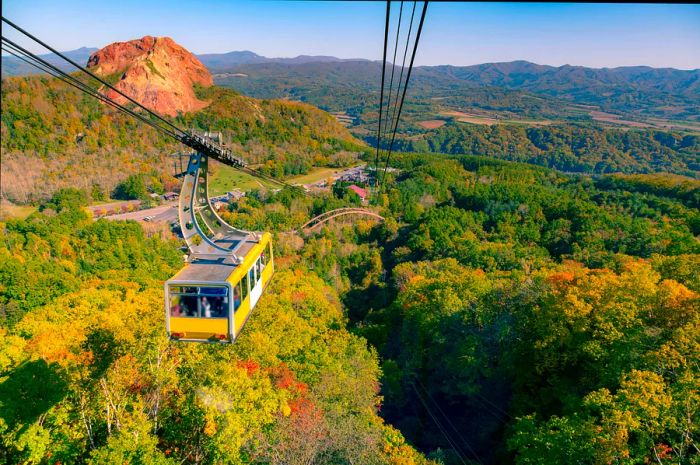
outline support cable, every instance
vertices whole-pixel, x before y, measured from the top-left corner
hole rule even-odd
[[[167,129],[121,105],[104,95],[100,93],[75,77],[58,68],[54,65],[23,48],[7,38],[2,37],[3,44],[8,52],[41,70],[47,72],[51,75],[87,94],[94,97],[103,102],[122,112],[138,119],[157,130],[179,141],[179,136]],[[22,54],[25,58],[17,55]]]
[[[130,115],[157,130],[179,142],[189,146],[212,145],[205,140],[200,141],[198,137],[193,136],[169,122],[82,67],[28,32],[3,17],[2,21],[8,24],[70,63],[84,73],[89,75],[126,98],[133,103],[177,131],[177,133],[140,114],[124,106],[75,77],[2,35],[2,49],[23,61],[75,88],[126,114]],[[243,165],[238,162],[237,168],[249,174],[300,192],[306,194],[304,190],[299,187],[264,174],[256,170]]]
[[[401,85],[406,63],[407,52],[410,41],[410,35],[411,35],[416,5],[417,1],[414,1],[409,26],[403,57],[401,71],[399,77],[399,85],[397,88],[396,101],[398,102]],[[396,113],[397,106],[395,104],[391,117],[391,121],[395,121]]]
[[[387,100],[386,111],[387,117],[391,106],[394,77],[396,66],[396,58],[401,28],[403,6],[404,2],[401,1],[398,20],[393,57],[391,63],[392,68],[390,78],[390,83]],[[393,127],[392,123],[393,119],[385,118],[383,131],[383,135],[380,134],[380,139],[386,138],[387,130]],[[399,86],[397,86],[397,98],[394,104],[394,109],[393,113],[394,115],[398,99],[398,90]],[[381,126],[379,130],[382,130]]]
[[[419,378],[416,377],[416,379],[423,390],[431,401],[435,406],[439,412],[447,422],[447,423],[456,434],[457,436],[468,449],[473,456],[480,462],[479,457],[466,439],[462,435],[442,409],[437,401],[433,397]]]
[[[389,148],[385,162],[385,166],[381,184],[383,188],[390,157],[392,152],[396,134],[404,102],[414,63],[415,57],[421,34],[424,22],[428,4],[427,0],[423,3],[423,8],[412,53],[405,84],[400,102],[398,113],[394,127],[392,136]]]
[[[124,93],[101,78],[80,65],[63,54],[14,23],[3,16],[1,20],[23,34],[52,52],[74,66],[82,72],[90,76],[109,88],[113,90],[132,103],[141,108],[151,115],[169,126],[175,131],[186,137],[187,133],[162,117],[149,109]]]
[[[440,432],[447,441],[449,445],[454,451],[457,456],[463,465],[467,465],[467,464],[459,449],[442,425],[438,418],[434,415],[430,407],[426,402],[418,390],[413,382],[410,383],[418,397],[420,401],[435,424]]]
[[[259,177],[269,182],[275,183],[284,187],[289,188],[301,193],[306,194],[306,191],[300,187],[286,182],[262,173],[260,171],[247,167],[237,168],[251,175],[257,177]]]
[[[497,411],[501,413],[504,417],[509,419],[514,421],[514,419],[510,414],[494,403],[487,398],[482,395],[478,392],[474,392],[473,394],[481,399],[485,403],[487,403],[493,407]],[[493,412],[489,410],[495,418],[499,420],[499,421],[503,421],[503,418]]]
[[[375,187],[377,187],[378,181],[378,175],[380,156],[379,158],[380,150],[381,133],[382,123],[382,114],[384,94],[384,86],[386,66],[386,58],[388,42],[388,38],[390,13],[391,0],[387,0],[384,40],[382,71],[380,94],[379,117],[377,135],[377,147],[375,159],[375,177],[374,181]]]

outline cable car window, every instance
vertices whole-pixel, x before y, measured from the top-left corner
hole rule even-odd
[[[170,306],[171,316],[176,317],[219,318],[227,318],[229,302],[228,289],[225,287],[203,287],[181,286],[170,286]]]
[[[255,268],[255,263],[249,270],[248,272],[249,280],[251,284],[251,288],[254,287],[254,286],[256,282],[254,270]]]
[[[242,299],[241,286],[241,282],[240,282],[235,285],[234,290],[234,296],[233,300],[234,306],[234,311],[237,310],[240,306]]]
[[[261,279],[262,272],[264,268],[263,260],[264,252],[263,252],[256,262],[257,276],[258,280]]]
[[[248,275],[249,274],[245,273],[241,281],[242,289],[241,299],[243,300],[247,297],[249,292],[248,281]]]

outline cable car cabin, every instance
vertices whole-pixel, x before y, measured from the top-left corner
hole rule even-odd
[[[172,278],[165,283],[166,311],[166,330],[171,340],[220,343],[233,343],[242,329],[264,290],[270,281],[274,271],[271,237],[269,233],[264,233],[258,242],[249,247],[249,251],[239,250],[245,259],[238,265],[203,260],[188,264]]]

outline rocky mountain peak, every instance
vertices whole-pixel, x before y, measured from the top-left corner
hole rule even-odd
[[[213,79],[209,72],[195,56],[170,38],[146,36],[140,39],[110,44],[91,55],[87,67],[100,76],[118,80],[114,86],[122,92],[148,108],[160,114],[175,116],[180,112],[185,113],[199,110],[207,106],[208,102],[198,100],[193,89],[196,84],[206,87],[213,85]],[[126,103],[126,99],[110,89],[106,94],[120,103]]]

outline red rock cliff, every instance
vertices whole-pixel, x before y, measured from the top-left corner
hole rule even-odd
[[[145,36],[141,39],[111,44],[92,54],[88,62],[88,68],[103,77],[120,73],[115,87],[144,106],[160,114],[176,116],[179,111],[185,113],[198,110],[209,104],[197,99],[194,92],[194,83],[207,87],[213,85],[213,80],[208,71],[195,56],[169,38]],[[110,89],[106,94],[123,105],[127,100]]]

